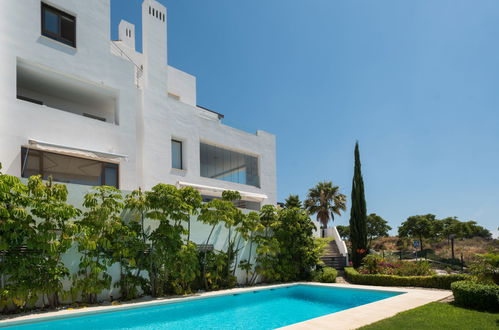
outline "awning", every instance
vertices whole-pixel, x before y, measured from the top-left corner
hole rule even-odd
[[[51,143],[35,140],[30,139],[24,147],[35,150],[39,150],[72,156],[77,157],[97,160],[107,162],[117,162],[121,159],[127,159],[127,155],[125,155],[107,152],[79,148]]]
[[[210,186],[191,183],[179,181],[177,183],[177,187],[191,187],[197,190],[202,194],[206,195],[211,196],[221,197],[223,192],[223,191],[232,190],[234,189],[228,189]],[[261,194],[236,190],[240,193],[242,200],[260,202],[261,202],[269,197],[265,194]]]

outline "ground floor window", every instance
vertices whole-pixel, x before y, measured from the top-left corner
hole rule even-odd
[[[44,180],[50,177],[55,181],[93,186],[105,185],[112,186],[119,188],[119,164],[72,156],[51,152],[26,148],[22,146],[21,153],[21,177],[29,177],[33,175],[41,175]]]
[[[242,200],[238,200],[233,202],[234,205],[238,208],[259,211],[262,205],[258,202]],[[208,202],[212,200],[221,197],[210,196],[206,195],[202,195],[203,202]]]

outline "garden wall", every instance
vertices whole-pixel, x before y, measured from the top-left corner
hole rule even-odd
[[[85,209],[82,205],[84,195],[93,190],[92,187],[74,184],[66,184],[68,191],[68,198],[67,202],[84,211]],[[194,216],[191,220],[191,225],[190,240],[197,244],[205,244],[211,227],[200,222]],[[120,274],[120,268],[118,262],[108,269],[109,273],[112,277],[111,290],[105,290],[98,295],[98,300],[109,300],[111,295],[115,299],[120,297],[119,288],[114,288],[114,284],[119,280]],[[217,226],[212,235],[209,244],[212,244],[216,250],[226,250],[228,242],[228,229],[221,224]],[[78,271],[81,254],[77,251],[76,244],[63,256],[63,261],[72,274]],[[241,250],[237,258],[238,262],[242,259],[247,258],[249,254],[249,245],[245,241],[241,239]],[[241,284],[245,279],[245,273],[237,268],[236,276]],[[147,219],[145,224],[153,230],[158,225],[156,221]],[[67,278],[64,282],[64,289],[69,289],[71,285],[71,281]],[[255,244],[253,244],[253,256],[255,256]],[[129,192],[123,191],[123,196]],[[248,213],[248,210],[243,210],[244,213]],[[21,181],[27,182],[26,178]],[[71,301],[65,300],[66,304]],[[232,235],[236,232],[233,230]],[[128,215],[122,214],[126,217]]]

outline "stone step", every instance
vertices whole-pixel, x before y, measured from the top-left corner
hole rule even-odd
[[[323,261],[326,266],[334,268],[338,270],[343,270],[346,265],[346,258],[339,253],[339,250],[335,241],[330,241],[326,247],[325,247],[320,259]]]
[[[321,260],[326,261],[332,261],[345,262],[346,260],[346,258],[342,256],[337,256],[335,257],[321,257]]]
[[[321,259],[327,267],[331,267],[336,269],[339,270],[343,270],[346,265],[346,257],[342,256],[322,256]]]
[[[325,250],[324,249],[323,254],[332,253],[339,253],[339,251],[338,250],[334,250],[330,249],[332,250]]]

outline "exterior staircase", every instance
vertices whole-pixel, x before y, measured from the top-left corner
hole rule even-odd
[[[327,267],[331,267],[339,270],[343,270],[347,263],[346,257],[341,255],[338,248],[335,240],[331,240],[325,248],[320,258],[324,263]]]

